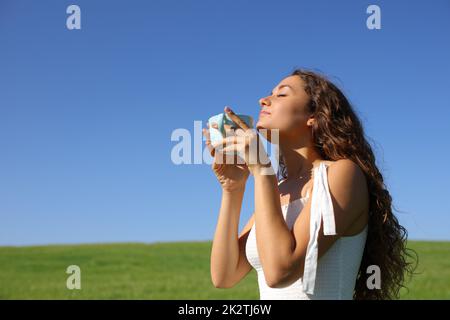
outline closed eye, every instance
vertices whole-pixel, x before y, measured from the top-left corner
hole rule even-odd
[[[286,96],[286,94],[280,94],[278,95],[277,96],[277,97]]]

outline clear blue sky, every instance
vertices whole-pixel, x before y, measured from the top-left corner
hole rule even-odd
[[[400,222],[407,227],[411,239],[450,239],[449,165],[450,107],[449,85],[450,65],[450,1],[207,1],[203,0],[165,1],[35,1],[1,0],[0,8],[0,245],[137,241],[142,242],[200,240],[213,239],[220,203],[220,188],[208,164],[174,165],[169,157],[176,142],[170,141],[173,130],[182,127],[194,133],[194,121],[204,121],[230,104],[237,112],[258,116],[258,99],[266,94],[295,67],[306,67],[324,72],[344,90],[361,118],[377,157],[377,163],[394,200]],[[73,3],[81,7],[81,30],[67,30],[66,25],[66,7]],[[381,31],[366,28],[366,9],[371,3],[381,6]],[[241,214],[241,228],[253,211],[253,182],[250,177]]]

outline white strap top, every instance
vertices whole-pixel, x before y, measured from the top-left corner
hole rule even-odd
[[[335,221],[332,200],[329,192],[327,175],[325,162],[321,162],[318,168],[318,173],[314,172],[313,192],[311,202],[310,233],[310,237],[306,252],[303,279],[303,286],[306,293],[313,294],[314,290],[317,266],[318,252],[318,237],[322,219],[324,227],[323,230],[325,235],[336,235]]]
[[[318,238],[320,226],[323,220],[324,235],[336,235],[336,231],[333,206],[328,185],[326,162],[321,162],[314,170],[313,189],[311,202],[310,237],[306,252],[303,277],[286,287],[282,288],[271,288],[267,286],[256,246],[255,223],[250,231],[246,245],[246,255],[249,262],[257,272],[261,299],[352,299],[354,287],[364,249],[367,233],[367,227],[359,234],[349,237],[340,237],[318,261]],[[309,195],[303,198],[297,199],[287,204],[282,206],[282,212],[289,229],[291,230]]]

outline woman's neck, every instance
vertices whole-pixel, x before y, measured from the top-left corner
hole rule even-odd
[[[313,148],[309,147],[305,147],[293,148],[280,146],[280,148],[284,158],[284,163],[286,167],[287,171],[287,179],[295,178],[310,174],[312,173],[312,169],[318,166],[323,160],[317,152]]]

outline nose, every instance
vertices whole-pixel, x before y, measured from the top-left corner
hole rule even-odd
[[[268,106],[270,105],[270,100],[266,97],[262,98],[259,101],[259,103],[261,107]]]

